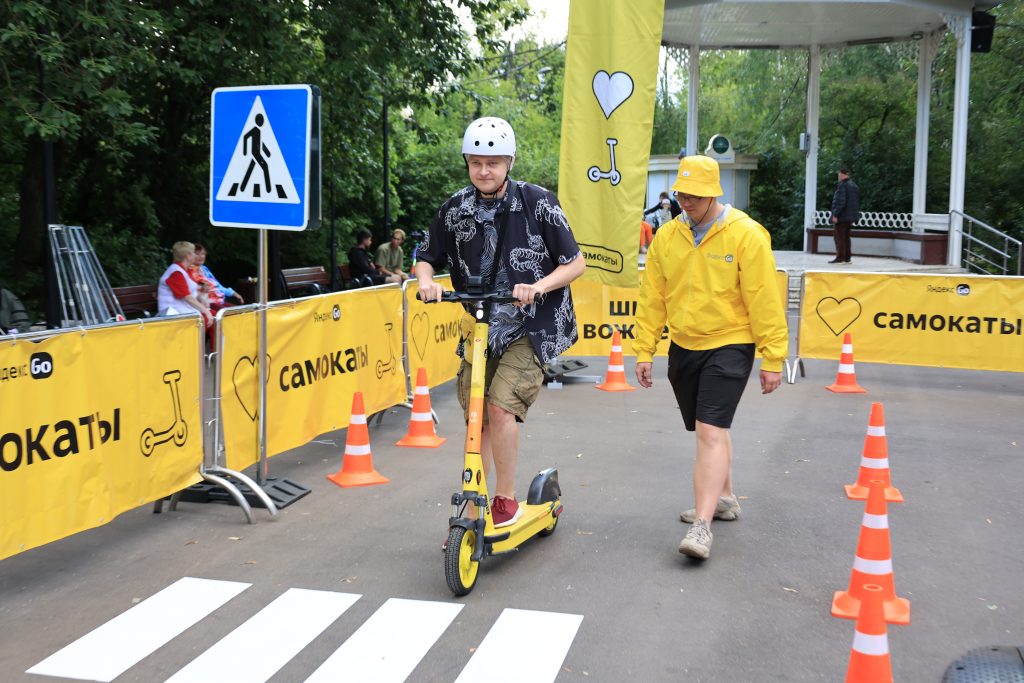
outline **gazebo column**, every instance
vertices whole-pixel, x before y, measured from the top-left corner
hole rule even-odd
[[[814,227],[814,222],[817,194],[818,155],[821,54],[819,45],[812,45],[809,49],[807,79],[806,113],[807,149],[805,172],[805,199],[803,249],[806,253],[808,248],[809,230]]]
[[[688,75],[689,79],[688,90],[686,142],[686,155],[690,156],[698,153],[699,138],[698,140],[698,97],[700,82],[700,46],[690,44],[688,58]]]
[[[961,267],[962,255],[962,219],[960,215],[952,215],[953,210],[962,212],[964,207],[970,72],[970,59],[971,15],[962,16],[946,15],[947,27],[955,35],[957,43],[954,104],[951,155],[951,175],[949,195],[950,227],[948,246],[948,265]]]
[[[926,210],[928,161],[929,155],[930,97],[932,82],[932,66],[937,50],[940,34],[932,33],[925,36],[918,43],[919,55],[917,93],[917,109],[912,214],[924,214]],[[914,232],[923,232],[923,228],[914,227]]]

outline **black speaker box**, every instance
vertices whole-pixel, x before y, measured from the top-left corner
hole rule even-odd
[[[990,53],[996,21],[994,16],[985,12],[975,11],[972,17],[971,53]]]

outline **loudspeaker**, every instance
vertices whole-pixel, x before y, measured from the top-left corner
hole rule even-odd
[[[996,21],[995,17],[985,12],[974,11],[972,17],[971,53],[990,53]]]

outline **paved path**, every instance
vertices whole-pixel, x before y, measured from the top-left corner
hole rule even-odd
[[[884,401],[892,475],[908,502],[889,507],[897,592],[912,602],[912,624],[888,629],[896,680],[936,681],[952,658],[975,646],[1024,644],[1024,538],[1023,380],[1020,374],[956,371],[857,363],[858,380],[870,394],[839,397],[823,390],[836,376],[834,362],[806,361],[808,377],[765,398],[752,380],[734,424],[735,476],[744,514],[736,523],[716,523],[712,559],[702,564],[680,556],[675,548],[685,531],[677,513],[691,504],[689,473],[694,439],[684,431],[659,360],[653,390],[611,395],[579,383],[544,392],[523,429],[519,485],[524,493],[532,472],[547,466],[559,468],[566,511],[554,536],[529,542],[519,553],[485,560],[475,592],[456,600],[446,589],[439,547],[461,468],[461,427],[450,383],[432,392],[446,444],[434,451],[395,448],[407,425],[407,411],[393,410],[371,434],[375,464],[391,484],[343,491],[324,480],[339,467],[343,431],[271,460],[271,473],[305,484],[314,492],[271,520],[260,510],[257,525],[246,525],[237,507],[183,503],[177,511],[153,516],[148,506],[124,514],[112,524],[0,561],[0,680],[9,681],[71,680],[26,670],[118,681],[251,680],[304,681],[332,663],[376,681],[506,680],[554,681],[825,681],[844,676],[854,624],[828,616],[832,593],[848,583],[863,507],[845,498],[841,486],[855,480],[871,401]]]

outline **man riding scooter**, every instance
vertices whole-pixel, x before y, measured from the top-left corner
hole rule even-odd
[[[480,276],[487,291],[511,291],[516,303],[495,303],[490,306],[487,347],[484,425],[481,446],[485,477],[493,460],[496,472],[495,495],[491,504],[495,529],[514,524],[522,514],[514,491],[519,442],[519,422],[523,422],[543,383],[542,363],[549,363],[577,340],[576,319],[568,284],[583,274],[586,265],[556,196],[542,187],[508,178],[516,156],[515,134],[506,120],[489,116],[471,122],[463,137],[462,152],[471,184],[450,197],[436,213],[414,268],[422,301],[439,301],[444,288],[432,279],[437,269],[448,268],[454,290],[466,290],[469,276]],[[472,319],[466,316],[459,352],[464,360],[458,374],[458,397],[468,420],[471,371]]]

